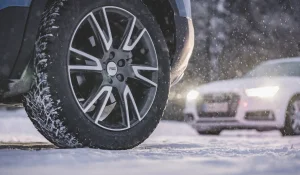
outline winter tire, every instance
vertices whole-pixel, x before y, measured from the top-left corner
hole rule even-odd
[[[139,0],[86,0],[82,1],[72,0],[57,0],[47,6],[42,19],[36,43],[34,63],[35,79],[30,92],[25,95],[24,105],[30,118],[41,134],[58,147],[65,148],[88,147],[106,149],[130,149],[142,143],[154,130],[162,117],[168,98],[170,78],[170,67],[168,50],[161,30],[152,15],[144,4]]]
[[[287,108],[286,115],[285,125],[283,129],[281,129],[281,132],[283,136],[289,136],[300,135],[300,96],[295,96],[290,102]]]

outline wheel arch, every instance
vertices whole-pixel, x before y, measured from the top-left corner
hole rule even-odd
[[[194,29],[192,20],[191,7],[190,0],[141,0],[147,5],[150,11],[154,16],[162,31],[167,44],[169,52],[169,56],[171,69],[171,84],[173,85],[180,81],[186,69],[194,47]]]
[[[295,93],[291,96],[290,101],[295,98],[298,97],[300,97],[300,92],[297,92]]]
[[[155,18],[161,29],[165,38],[170,54],[170,59],[175,55],[176,45],[176,38],[175,40],[176,34],[175,14],[176,13],[172,3],[168,0],[158,0],[160,1],[154,0],[141,0],[148,8]]]
[[[295,92],[297,93],[293,93],[290,97],[288,103],[289,106],[291,102],[297,98],[300,98],[300,92]]]

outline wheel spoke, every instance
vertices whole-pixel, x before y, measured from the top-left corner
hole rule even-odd
[[[103,111],[98,120],[96,120],[96,124],[98,121],[104,121],[114,109],[117,103],[115,98],[113,94],[111,92],[110,95],[109,99],[112,104],[106,106]]]
[[[102,68],[101,62],[100,64],[100,59],[93,56],[77,49],[71,47],[70,50],[70,51],[79,55],[83,57],[88,60],[96,63],[96,66],[77,65],[69,65],[68,67],[70,71],[76,71],[80,70],[85,71],[83,70],[90,71],[100,71],[104,70]]]
[[[101,40],[105,47],[106,51],[107,51],[111,48],[113,41],[111,30],[107,15],[106,10],[106,8],[103,8],[102,11],[104,18],[108,34],[108,40],[106,37],[104,31],[100,26],[95,16],[92,11],[89,15],[91,16],[93,23],[96,27],[98,34],[101,38]]]
[[[139,66],[132,66],[133,72],[134,70],[135,77],[146,82],[151,85],[155,87],[157,87],[157,84],[154,82],[145,77],[138,72],[141,71],[158,71],[158,68],[151,67]]]
[[[130,43],[133,34],[134,28],[136,24],[136,20],[137,20],[135,16],[134,17],[133,15],[132,20],[129,21],[125,30],[124,37],[123,35],[123,40],[121,46],[121,48],[125,51],[132,51],[138,43],[146,31],[145,27],[139,34],[133,43],[131,45],[131,41]]]
[[[98,66],[83,66],[75,65],[71,65],[70,64],[69,69],[71,72],[86,71],[98,71],[100,70]]]
[[[103,115],[103,113],[107,104],[107,103],[109,99],[112,94],[112,87],[107,86],[107,87],[102,88],[103,92],[100,96],[105,92],[107,92],[105,96],[105,98],[103,102],[103,103],[100,104],[100,107],[101,105],[99,112],[98,110],[97,116],[95,122],[97,125],[98,121],[102,121],[109,115]],[[109,108],[113,108],[110,110],[113,110],[114,106],[110,106]]]
[[[140,113],[139,112],[134,98],[130,89],[128,85],[127,84],[124,90],[123,94],[121,94],[122,98],[123,104],[124,105],[122,109],[124,109],[125,114],[124,119],[127,123],[127,128],[130,128],[130,119],[129,104],[129,100],[130,100],[133,106],[134,112],[136,115],[139,121],[141,121]]]
[[[117,103],[113,103],[113,104],[106,106],[103,111],[101,115],[101,116],[98,121],[96,119],[96,122],[100,121],[104,121],[114,109]]]
[[[86,102],[84,106],[83,111],[85,113],[87,113],[91,108],[104,93],[106,93],[105,99],[102,105],[98,115],[97,116],[96,122],[97,121],[98,121],[101,116],[102,113],[106,104],[107,104],[108,98],[109,98],[112,91],[112,87],[108,86],[106,86],[102,88],[101,89],[94,97],[94,94],[92,94],[88,100]],[[98,119],[99,114],[100,116]]]

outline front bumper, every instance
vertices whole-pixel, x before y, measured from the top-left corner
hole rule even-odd
[[[183,77],[184,72],[188,66],[189,60],[192,54],[194,46],[194,29],[192,20],[190,18],[178,16],[175,16],[176,34],[175,40],[176,44],[176,47],[174,55],[172,56],[171,71],[171,84],[174,85]]]
[[[185,116],[185,120],[194,128],[199,131],[203,131],[211,129],[250,129],[265,130],[278,129],[283,128],[285,120],[285,115],[288,104],[289,99],[279,95],[271,99],[265,99],[252,97],[248,97],[244,94],[239,92],[234,92],[239,95],[240,99],[234,116],[210,116],[208,117],[199,115],[198,105],[197,101],[187,101],[185,110],[184,111]],[[253,118],[250,118],[254,116],[253,114],[257,115]]]
[[[266,131],[280,129],[283,127],[279,127],[277,124],[273,123],[265,124],[260,123],[252,124],[245,122],[236,121],[232,121],[230,122],[218,122],[218,124],[209,123],[205,124],[201,123],[190,123],[191,126],[198,131],[217,130],[227,130],[246,129],[255,129],[261,131]]]

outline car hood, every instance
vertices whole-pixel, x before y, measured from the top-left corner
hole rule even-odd
[[[243,78],[228,80],[218,81],[210,83],[204,85],[199,87],[198,90],[205,93],[206,92],[227,92],[232,91],[230,92],[235,92],[250,88],[255,88],[269,86],[282,86],[287,87],[295,85],[300,86],[300,77],[274,77],[270,78],[266,77],[260,77],[258,78]]]

